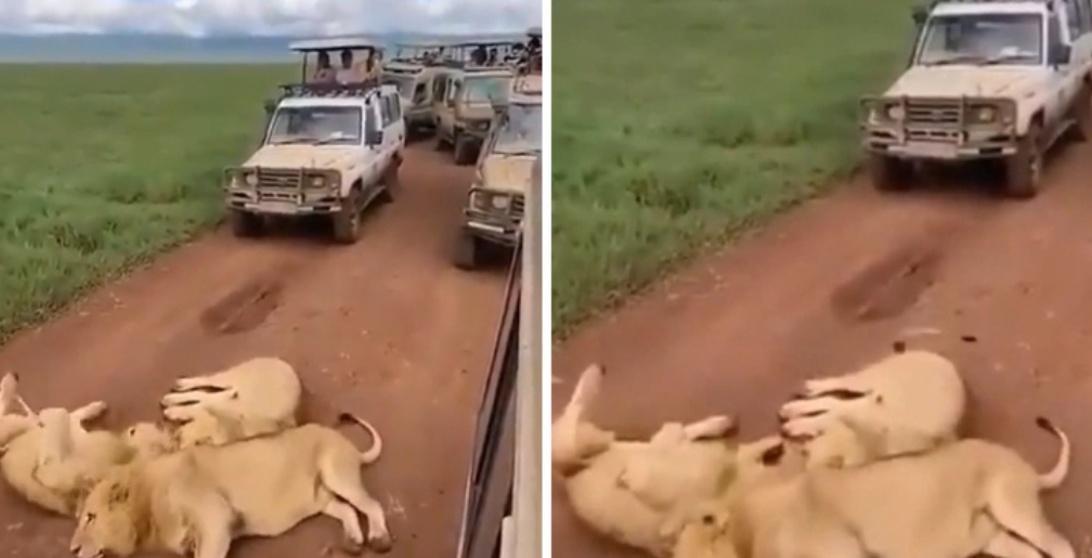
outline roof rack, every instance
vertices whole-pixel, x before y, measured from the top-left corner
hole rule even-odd
[[[360,36],[353,37],[334,37],[315,39],[302,40],[293,42],[288,46],[291,50],[299,52],[308,52],[349,49],[367,49],[379,51],[383,50],[383,42],[371,38]]]
[[[283,84],[279,86],[281,90],[281,98],[303,98],[307,97],[326,98],[351,97],[363,97],[383,84],[378,78],[371,78],[358,83],[346,84],[335,83],[331,84],[323,83],[301,83]]]

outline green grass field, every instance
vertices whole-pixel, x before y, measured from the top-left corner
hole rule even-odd
[[[877,92],[900,71],[912,39],[911,0],[862,1],[856,0],[555,0],[553,22],[553,286],[555,331],[564,334],[583,319],[645,285],[707,244],[716,243],[792,204],[813,195],[853,168],[858,158],[856,128],[857,100],[862,94]]]
[[[219,179],[223,167],[238,163],[258,138],[263,120],[263,100],[276,84],[291,78],[290,69],[279,66],[9,66],[0,66],[0,119],[7,131],[0,146],[0,341],[17,329],[38,321],[89,287],[170,246],[174,245],[221,218]]]

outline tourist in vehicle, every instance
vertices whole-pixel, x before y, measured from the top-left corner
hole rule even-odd
[[[479,45],[472,53],[471,60],[474,65],[480,66],[485,65],[488,57],[487,51],[483,45]]]
[[[351,50],[346,49],[341,52],[341,58],[342,68],[337,71],[337,81],[343,85],[360,83],[363,79],[358,68],[354,65],[353,54]]]
[[[378,79],[381,73],[381,68],[382,64],[381,59],[381,53],[377,55],[377,51],[373,49],[369,51],[368,57],[365,62],[363,73],[363,80],[367,80]]]
[[[498,62],[498,52],[496,47],[494,47],[489,49],[487,63],[488,66],[496,66]]]
[[[317,57],[317,67],[311,78],[311,83],[321,83],[326,84],[336,82],[337,77],[337,73],[332,67],[329,53],[325,51],[319,51]]]

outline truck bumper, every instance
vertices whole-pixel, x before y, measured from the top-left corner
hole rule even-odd
[[[283,195],[272,197],[261,196],[252,191],[229,191],[226,206],[232,210],[264,215],[294,216],[327,215],[339,212],[342,206],[341,201],[338,197],[323,193],[313,194],[300,194],[290,198]]]
[[[506,246],[515,246],[518,236],[521,223],[516,219],[492,216],[473,211],[467,211],[463,227],[466,233],[489,242]]]
[[[964,161],[1007,157],[1014,155],[1017,151],[1017,144],[1015,140],[1010,141],[973,143],[958,143],[919,141],[890,141],[878,140],[873,137],[868,137],[863,144],[863,148],[868,152],[903,159],[913,160]]]

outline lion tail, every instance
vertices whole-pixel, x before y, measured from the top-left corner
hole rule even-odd
[[[376,428],[367,421],[351,413],[345,412],[338,417],[343,421],[356,423],[366,429],[369,433],[373,440],[372,446],[366,451],[360,453],[360,457],[365,465],[376,462],[379,458],[382,452],[383,446],[382,438]]]
[[[1060,441],[1060,449],[1057,463],[1051,470],[1044,474],[1040,474],[1040,486],[1044,489],[1053,489],[1060,485],[1066,477],[1068,472],[1071,451],[1069,438],[1061,429],[1056,426],[1049,420],[1043,417],[1039,417],[1036,422],[1039,427],[1055,435]]]

